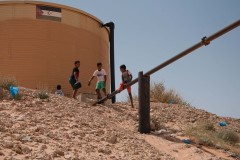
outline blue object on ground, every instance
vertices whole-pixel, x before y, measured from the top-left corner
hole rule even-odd
[[[192,142],[188,139],[183,139],[182,142],[188,144],[190,144]]]
[[[224,122],[219,122],[219,125],[222,126],[227,126],[227,123],[223,121]]]
[[[19,90],[19,88],[17,87],[10,86],[10,92],[12,96],[13,97],[14,97],[18,94]]]

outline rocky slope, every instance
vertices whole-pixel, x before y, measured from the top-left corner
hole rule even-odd
[[[138,133],[138,114],[137,109],[130,109],[129,104],[119,103],[112,105],[104,105],[92,106],[82,102],[68,98],[51,95],[49,99],[43,100],[36,98],[36,91],[24,88],[20,88],[23,97],[19,100],[12,100],[8,98],[3,98],[0,102],[0,159],[9,160],[32,159],[49,160],[53,159],[84,160],[104,159],[115,160],[119,159],[128,160],[132,160],[145,159],[150,160],[197,159],[217,160],[222,159],[234,159],[221,150],[206,148],[182,143],[177,137],[182,136],[182,129],[188,125],[194,123],[200,119],[209,119],[217,122],[221,120],[225,120],[225,118],[221,118],[201,110],[187,107],[157,103],[151,103],[151,117],[158,117],[165,129],[159,130],[166,133],[164,135],[156,131],[147,135]],[[235,119],[227,118],[228,122],[231,122],[233,129],[239,132],[240,125],[239,121]],[[157,127],[152,124],[152,127]]]

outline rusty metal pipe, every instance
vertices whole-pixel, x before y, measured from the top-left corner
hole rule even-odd
[[[138,98],[139,104],[138,110],[139,116],[139,124],[138,131],[141,133],[149,133],[150,131],[150,76],[144,76],[143,72],[139,72],[138,78],[139,80],[138,84],[139,84],[138,90],[139,90]]]
[[[233,23],[219,31],[208,37],[203,37],[201,41],[189,48],[175,56],[166,61],[149,71],[144,74],[144,76],[149,76],[159,70],[163,68],[181,58],[199,48],[205,45],[205,46],[209,44],[212,41],[226,33],[240,26],[240,20],[237,20],[237,21]],[[104,101],[114,96],[118,93],[119,93],[118,91],[114,91],[109,95],[106,97],[105,97],[97,102],[96,102],[92,105],[96,105],[96,104]],[[126,85],[124,89],[125,89],[129,86],[133,85],[138,82],[138,78],[136,78],[128,84]]]

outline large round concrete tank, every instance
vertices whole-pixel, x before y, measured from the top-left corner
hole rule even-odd
[[[101,62],[108,75],[107,91],[110,87],[109,81],[110,77],[109,56],[109,31],[105,28],[100,27],[102,23],[99,19],[87,13],[80,10],[62,5],[52,3],[33,1],[0,1],[0,8],[0,75],[6,75],[15,76],[19,85],[35,89],[41,87],[47,87],[50,89],[55,89],[56,85],[61,84],[63,90],[67,95],[71,94],[72,90],[68,82],[68,79],[72,71],[74,60],[81,60],[80,73],[80,79],[83,86],[80,91],[86,93],[92,93],[96,90],[94,84],[90,87],[86,85],[96,67],[96,62]]]

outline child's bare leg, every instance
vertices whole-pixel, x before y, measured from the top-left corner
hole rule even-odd
[[[124,84],[122,82],[117,90],[119,94],[123,89],[124,87]]]
[[[74,90],[73,91],[72,98],[76,99],[77,89],[76,89]]]
[[[134,108],[132,95],[133,94],[129,93],[130,100],[132,108]]]
[[[98,89],[96,89],[97,97],[98,95],[98,99],[99,101],[102,97],[101,96],[100,90]]]
[[[104,88],[102,89],[105,96],[107,96],[106,89]]]

